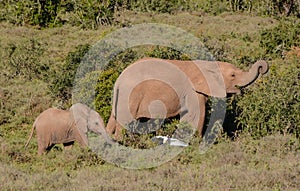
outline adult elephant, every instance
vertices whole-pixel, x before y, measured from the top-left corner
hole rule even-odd
[[[27,147],[33,135],[34,129],[36,129],[37,138],[38,144],[38,153],[39,155],[43,154],[46,150],[50,150],[55,144],[63,143],[65,149],[71,148],[75,140],[82,146],[88,146],[88,139],[87,134],[88,130],[103,136],[109,141],[105,128],[103,121],[99,114],[85,105],[80,103],[76,103],[68,110],[62,110],[54,108],[50,108],[42,112],[36,119],[33,125],[31,133],[29,138],[25,146]]]
[[[115,134],[116,139],[121,139],[121,129],[133,121],[146,121],[153,118],[168,118],[180,115],[180,121],[186,121],[196,128],[201,137],[205,115],[205,106],[208,96],[223,98],[228,94],[240,94],[240,88],[245,87],[251,84],[258,78],[259,74],[265,74],[268,70],[268,64],[262,60],[257,61],[248,71],[243,71],[229,63],[225,62],[195,60],[197,61],[188,61],[168,60],[152,58],[146,58],[137,61],[125,69],[116,81],[114,88],[112,112],[107,127],[107,131],[110,135]]]

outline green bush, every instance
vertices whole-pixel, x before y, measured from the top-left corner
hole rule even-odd
[[[96,111],[98,111],[102,117],[105,123],[107,123],[110,116],[112,105],[112,100],[113,90],[114,84],[118,77],[125,68],[136,60],[138,56],[136,52],[131,49],[129,49],[125,51],[116,56],[116,58],[110,61],[109,65],[104,67],[105,69],[106,70],[102,71],[98,79],[97,85],[95,91],[96,91],[95,104]]]
[[[298,1],[274,0],[228,0],[229,4],[230,10],[235,12],[238,11],[244,11],[251,12],[262,15],[279,16],[289,16],[291,15],[300,17],[300,2]]]
[[[131,1],[129,2],[130,6],[129,6],[131,10],[133,10],[143,12],[166,13],[173,13],[177,11],[187,10],[191,8],[189,6],[191,1],[177,0],[134,0],[136,1]]]
[[[271,57],[271,58],[278,57],[276,56],[282,57],[286,51],[291,50],[289,49],[293,46],[300,46],[300,24],[299,20],[293,20],[289,21],[281,21],[278,26],[274,27],[275,28],[265,30],[261,32],[261,36],[260,45],[265,50],[265,54]]]
[[[25,1],[9,0],[5,0],[1,2],[0,6],[2,14],[0,16],[0,20],[6,20],[12,23],[19,25],[29,24],[32,25],[38,25],[42,27],[50,27],[57,26],[63,24],[59,17],[59,12],[61,8],[61,0],[45,0]]]
[[[80,26],[83,28],[87,28],[94,29],[98,28],[99,25],[108,25],[113,24],[114,18],[114,14],[117,8],[118,4],[118,0],[103,0],[99,1],[87,0],[75,0],[77,1],[73,1],[68,4],[68,14],[67,18],[69,23],[76,26]]]
[[[256,3],[257,5],[258,6],[261,4],[261,6],[265,7],[265,10],[261,10],[261,12],[265,13],[265,15],[268,15],[289,16],[291,15],[300,16],[300,3],[299,1],[295,1],[277,0],[265,0],[259,3],[259,1]],[[260,8],[258,7],[256,7],[256,8]]]
[[[138,12],[161,13],[169,13],[173,14],[181,11],[207,13],[205,14],[218,15],[225,12],[247,12],[261,15],[282,16],[300,16],[300,1],[272,0],[265,0],[261,1],[257,0],[224,0],[220,1],[214,0],[151,0],[128,0],[124,1],[118,0],[103,0],[99,1],[93,0],[38,0],[30,1],[4,0],[0,2],[0,21],[4,20],[17,25],[38,25],[42,27],[51,27],[60,26],[66,23],[84,28],[96,29],[101,25],[105,25],[118,24],[115,18],[119,13],[125,10],[129,10]]]
[[[150,47],[148,51],[145,53],[147,57],[151,57],[158,58],[166,59],[183,60],[187,60],[189,59],[188,55],[186,55],[177,50],[168,47],[156,46],[152,46],[154,47]]]
[[[138,0],[134,1],[128,1],[122,3],[127,5],[126,8],[131,10],[143,12],[166,13],[175,13],[179,11],[186,11],[191,12],[196,11],[203,12],[214,15],[218,15],[225,12],[244,12],[253,13],[261,15],[280,16],[300,16],[300,2],[296,1],[276,0],[225,0],[197,0],[199,1],[193,0],[173,0],[169,1],[165,0]]]
[[[78,66],[80,65],[81,61],[84,56],[88,51],[90,47],[89,45],[81,45],[77,47],[76,46],[76,50],[67,54],[66,60],[64,64],[60,69],[59,71],[55,70],[52,75],[53,75],[52,80],[50,83],[49,87],[54,97],[57,97],[63,101],[68,101],[71,97],[72,92],[70,91],[72,90],[74,81]]]
[[[18,25],[38,25],[42,27],[51,27],[60,26],[65,23],[69,23],[73,25],[80,26],[83,28],[89,28],[96,29],[99,25],[103,25],[112,24],[114,20],[114,12],[118,2],[114,0],[104,0],[100,1],[90,0],[63,1],[61,0],[43,0],[25,1],[9,0],[5,0],[0,2],[0,20],[5,20],[11,23]]]
[[[41,1],[37,1],[32,8],[31,19],[30,24],[42,26],[40,27],[51,27],[56,26],[62,24],[60,19],[58,16],[58,12],[60,11],[61,5],[61,0],[39,0]]]
[[[300,135],[300,114],[299,110],[300,106],[300,78],[299,80],[300,71],[299,58],[295,58],[282,60],[277,60],[272,64],[268,75],[260,80],[245,93],[245,95],[238,97],[237,107],[239,115],[237,119],[238,124],[242,126],[244,133],[250,133],[253,137],[258,138],[270,134],[279,132],[283,134],[292,133],[298,136]]]
[[[197,2],[193,7],[197,8],[194,10],[198,11],[202,11],[208,14],[214,15],[218,15],[224,12],[228,12],[230,11],[230,7],[229,9],[227,1],[223,1],[207,0],[200,0],[202,1],[197,1]]]
[[[111,69],[104,71],[100,74],[97,85],[96,90],[95,106],[97,110],[100,114],[105,122],[106,124],[108,121],[112,108],[112,100],[113,90],[114,84],[119,75],[119,73],[112,69]]]

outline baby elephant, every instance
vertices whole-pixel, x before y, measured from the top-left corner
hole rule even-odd
[[[101,134],[108,142],[109,140],[106,132],[104,123],[99,114],[85,105],[80,103],[77,103],[72,106],[69,111],[52,108],[46,110],[39,115],[36,119],[33,125],[30,136],[25,146],[27,147],[32,137],[35,128],[36,128],[38,147],[38,153],[39,155],[43,154],[46,150],[48,151],[56,144],[63,143],[65,149],[72,147],[72,146],[76,140],[81,146],[87,146],[88,142],[87,131],[89,130],[97,134]]]

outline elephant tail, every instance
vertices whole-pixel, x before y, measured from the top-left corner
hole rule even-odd
[[[25,149],[27,147],[33,135],[34,131],[35,127],[36,129],[36,124],[37,120],[36,119],[32,127],[30,135],[25,145]]]

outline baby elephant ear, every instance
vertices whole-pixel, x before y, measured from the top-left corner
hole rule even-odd
[[[218,62],[206,61],[193,61],[196,66],[198,70],[198,72],[193,72],[193,78],[191,79],[193,84],[194,84],[195,91],[209,96],[222,98],[226,97],[226,89],[222,73],[221,72]],[[197,73],[196,75],[194,74]]]
[[[71,118],[75,119],[74,120],[75,125],[82,140],[83,144],[87,145],[88,143],[87,137],[88,125],[88,117],[90,109],[89,107],[85,105],[80,103],[75,103],[70,109]]]

